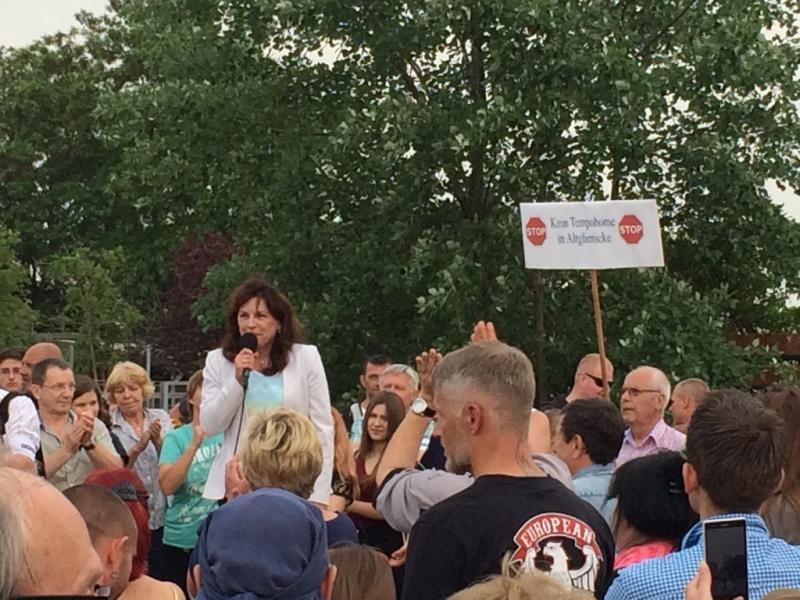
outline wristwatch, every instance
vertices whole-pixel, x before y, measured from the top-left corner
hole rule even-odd
[[[81,446],[82,449],[86,451],[90,451],[95,449],[95,444],[92,442],[88,443],[90,444],[85,444]]]
[[[411,404],[410,411],[418,416],[429,418],[433,418],[436,414],[436,411],[428,406],[427,402],[422,398],[418,396]]]

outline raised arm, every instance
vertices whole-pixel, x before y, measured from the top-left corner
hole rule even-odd
[[[376,482],[378,487],[390,472],[399,468],[413,468],[417,460],[422,439],[432,419],[416,414],[412,411],[408,412],[389,442],[376,472]],[[416,364],[420,376],[421,386],[420,397],[429,404],[433,401],[433,391],[431,377],[433,369],[443,357],[439,352],[432,348],[416,357]]]

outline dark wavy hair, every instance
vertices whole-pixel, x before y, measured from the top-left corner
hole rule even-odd
[[[625,463],[617,469],[611,484],[608,496],[617,499],[617,516],[625,519],[632,527],[652,540],[665,540],[676,544],[697,521],[698,517],[691,508],[688,497],[684,489],[682,474],[684,459],[680,453],[671,451],[663,451],[655,454],[635,459]]]
[[[240,309],[245,303],[255,297],[263,299],[270,313],[280,324],[271,348],[269,365],[263,374],[272,375],[279,373],[287,366],[289,354],[293,344],[300,341],[302,336],[300,325],[293,309],[287,298],[274,287],[259,277],[250,277],[242,284],[233,290],[229,297],[226,318],[226,330],[221,345],[224,355],[228,360],[232,361],[240,349],[239,344],[240,332],[238,326],[237,316]]]

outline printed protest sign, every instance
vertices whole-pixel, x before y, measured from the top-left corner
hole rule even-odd
[[[657,206],[655,200],[627,200],[621,201],[555,203],[525,203],[520,205],[522,233],[526,268],[537,269],[603,269],[664,266],[664,260]]]

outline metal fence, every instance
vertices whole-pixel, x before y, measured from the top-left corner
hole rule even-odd
[[[188,381],[153,381],[155,389],[154,394],[148,403],[149,407],[154,408],[160,408],[166,410],[186,397]]]

